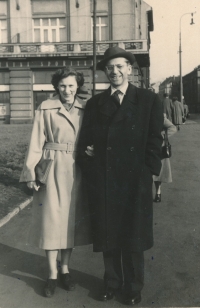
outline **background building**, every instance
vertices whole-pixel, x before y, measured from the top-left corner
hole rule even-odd
[[[159,89],[159,95],[161,99],[162,100],[165,93],[168,93],[170,98],[172,99],[175,96],[177,96],[180,101],[180,78],[178,77],[173,76],[166,78],[161,84],[160,82]]]
[[[32,123],[35,110],[41,102],[51,96],[54,91],[51,85],[51,74],[58,68],[65,66],[71,66],[84,72],[87,88],[91,95],[92,79],[93,51],[92,39],[93,27],[93,0],[0,0],[0,115],[5,117],[7,123]],[[97,0],[97,40],[96,49],[98,62],[103,56],[104,52],[108,47],[118,46],[135,54],[137,61],[134,65],[130,81],[138,87],[149,87],[149,65],[150,31],[153,31],[153,16],[151,7],[142,0]],[[108,82],[102,71],[96,71],[96,86],[97,92],[108,88]]]
[[[191,72],[186,75],[182,77],[183,85],[183,90],[184,102],[188,105],[190,113],[200,113],[200,66],[196,68]],[[170,98],[177,96],[179,101],[180,101],[180,80],[179,76],[177,77],[173,76],[165,79],[159,86],[159,95],[162,101],[164,93],[168,93]]]
[[[190,113],[199,113],[200,111],[200,66],[199,66],[196,68],[191,72],[183,77],[183,93],[186,105],[187,104],[188,105]]]

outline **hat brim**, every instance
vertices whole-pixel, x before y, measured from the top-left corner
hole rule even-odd
[[[79,93],[81,94],[77,94],[78,97],[82,99],[87,99],[89,94]]]
[[[128,52],[124,51],[126,52],[122,52],[111,56],[106,58],[107,59],[104,59],[97,63],[96,69],[104,71],[104,69],[106,65],[107,62],[112,59],[117,58],[121,58],[121,57],[125,58],[130,61],[131,66],[135,61],[135,57],[132,53]]]

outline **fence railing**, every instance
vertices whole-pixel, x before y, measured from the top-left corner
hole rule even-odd
[[[43,54],[57,54],[61,56],[68,55],[66,54],[75,55],[82,54],[86,55],[88,54],[92,54],[93,50],[93,46],[92,42],[77,42],[55,43],[22,43],[4,44],[0,44],[0,57],[3,57],[7,55],[16,56],[27,54],[35,55],[36,56],[40,56]],[[131,51],[135,53],[143,53],[148,52],[148,44],[147,40],[124,40],[122,41],[105,41],[97,42],[96,46],[96,50],[97,54],[103,54],[106,49],[113,46],[118,46],[128,51]]]

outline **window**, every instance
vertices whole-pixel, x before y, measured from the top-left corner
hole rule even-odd
[[[7,20],[5,19],[1,19],[0,22],[0,43],[7,43]]]
[[[108,17],[106,16],[97,16],[96,19],[96,39],[97,41],[101,41],[108,40],[109,39],[108,26]],[[91,41],[93,38],[93,16],[91,22],[92,23],[91,30]]]
[[[42,102],[52,97],[53,97],[53,96],[55,92],[50,91],[46,91],[40,92],[42,91],[36,91],[38,92],[34,92],[34,106],[35,110],[37,109]]]
[[[4,72],[0,72],[0,85],[9,85],[10,81],[10,75],[8,71]],[[1,99],[0,101],[1,103]]]
[[[36,18],[34,19],[33,20],[33,30],[34,28],[33,37],[33,41],[36,42],[61,42],[66,41],[66,24],[65,26],[66,19],[64,18]]]
[[[41,71],[34,71],[33,74],[33,83],[36,84],[51,84],[51,80],[52,76],[55,72],[55,70],[50,70],[46,71],[45,70]]]
[[[10,102],[10,92],[0,92],[0,102],[3,104],[9,104]]]

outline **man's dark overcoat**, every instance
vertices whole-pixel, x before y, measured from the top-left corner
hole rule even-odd
[[[105,251],[121,247],[130,248],[134,251],[143,251],[152,247],[153,243],[152,174],[159,175],[161,166],[160,155],[162,141],[161,132],[163,125],[162,105],[159,100],[156,94],[148,90],[137,88],[130,83],[119,110],[116,106],[110,94],[110,88],[102,93],[94,96],[87,103],[80,135],[79,153],[77,160],[82,166],[86,180],[88,184],[93,230],[93,243],[94,251]],[[94,156],[90,157],[85,154],[86,146],[94,145]]]

